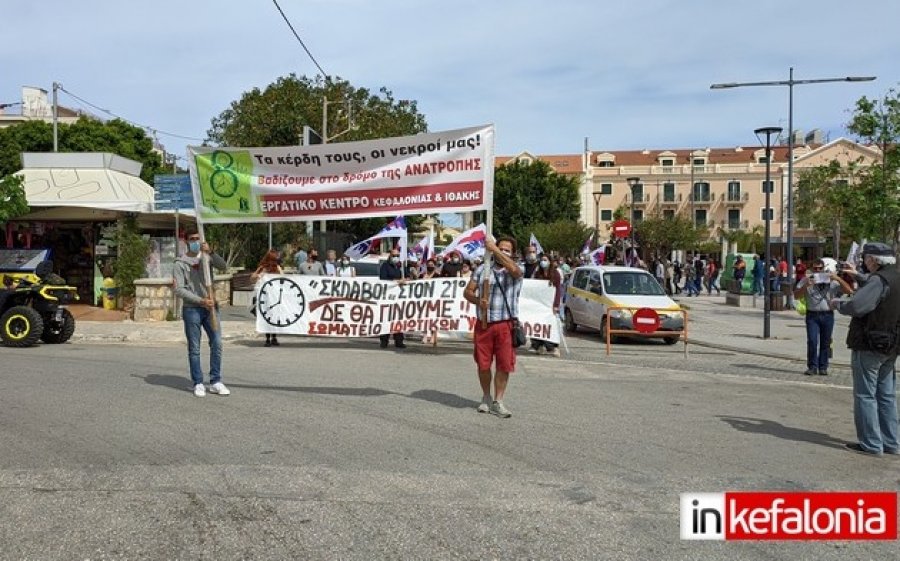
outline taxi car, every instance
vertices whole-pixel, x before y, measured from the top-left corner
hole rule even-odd
[[[679,339],[681,334],[665,335],[666,331],[682,332],[684,319],[679,305],[667,296],[657,280],[645,270],[631,267],[589,265],[576,268],[573,272],[567,289],[564,310],[565,329],[569,332],[574,332],[581,326],[600,331],[605,339],[606,317],[610,316],[612,329],[632,330],[632,313],[639,308],[652,308],[658,313],[660,319],[659,336],[668,344],[675,344]],[[626,307],[630,309],[608,309],[612,307]]]

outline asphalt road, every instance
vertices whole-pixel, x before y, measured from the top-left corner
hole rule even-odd
[[[696,348],[685,362],[680,347],[641,343],[620,346],[611,358],[596,358],[599,339],[588,336],[571,339],[577,361],[522,355],[505,401],[514,415],[505,420],[473,411],[480,396],[468,345],[448,344],[435,350],[412,343],[405,353],[378,349],[376,341],[284,340],[280,349],[244,344],[225,345],[225,379],[234,394],[196,399],[189,393],[184,346],[62,345],[0,351],[0,559],[726,559],[896,559],[897,543],[720,543],[679,541],[679,493],[695,491],[802,489],[897,490],[900,459],[863,457],[843,450],[843,442],[853,439],[851,394],[839,378],[809,383],[796,375],[797,364],[767,358],[763,364],[723,351]]]

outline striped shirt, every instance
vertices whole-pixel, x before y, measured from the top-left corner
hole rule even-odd
[[[523,284],[523,278],[514,279],[505,268],[498,269],[494,268],[490,278],[490,296],[488,304],[488,323],[518,318],[518,303]],[[472,275],[471,280],[476,283],[476,296],[480,300],[482,296],[483,284],[485,272],[485,265],[481,265]],[[504,290],[510,311],[507,311],[507,305],[504,301],[504,294]],[[478,314],[479,319],[483,319],[480,308]]]

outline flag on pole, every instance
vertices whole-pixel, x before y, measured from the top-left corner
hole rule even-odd
[[[367,254],[375,241],[384,238],[399,238],[400,251],[401,255],[406,255],[407,240],[407,228],[403,216],[399,216],[390,222],[378,233],[348,248],[344,253],[352,259],[358,259]]]
[[[538,255],[543,254],[544,250],[532,231],[530,238],[529,245],[535,248]]]
[[[464,232],[456,238],[439,254],[444,257],[453,251],[457,251],[465,259],[473,259],[484,255],[486,242],[487,232],[486,225],[483,223],[475,227]]]
[[[592,251],[589,255],[590,262],[595,265],[603,265],[605,262],[605,253],[606,245],[602,243],[599,247]]]
[[[418,261],[420,270],[424,271],[426,267],[426,262],[434,256],[434,242],[432,234],[428,233],[411,248],[409,252],[409,259]]]
[[[591,252],[591,243],[593,239],[596,232],[592,231],[589,236],[586,240],[581,251],[581,255],[590,254]]]

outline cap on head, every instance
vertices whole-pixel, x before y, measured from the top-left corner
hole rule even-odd
[[[862,255],[883,256],[893,256],[894,253],[890,245],[878,242],[864,244],[862,251]]]

